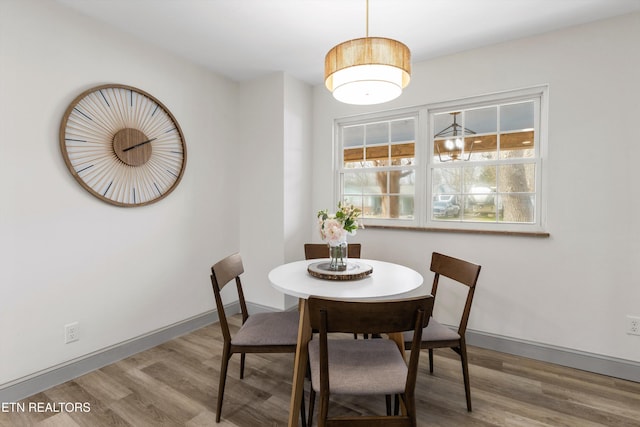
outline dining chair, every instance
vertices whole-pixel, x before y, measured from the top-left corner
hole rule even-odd
[[[450,348],[458,354],[461,360],[467,407],[467,411],[472,411],[469,374],[465,335],[477,281],[482,267],[464,260],[434,252],[431,261],[430,270],[435,273],[432,286],[431,295],[436,298],[440,276],[450,278],[456,283],[466,286],[466,299],[457,330],[452,329],[431,318],[427,326],[422,332],[422,337],[420,345],[420,349],[428,349],[429,357],[429,371],[433,374],[433,349],[438,348]],[[409,349],[413,344],[413,338],[412,333],[404,333],[405,349]]]
[[[305,259],[307,260],[312,259],[329,258],[328,245],[325,243],[320,244],[314,243],[304,243]],[[352,244],[348,244],[347,248],[348,254],[348,258],[360,258],[361,250],[361,243],[354,243]],[[364,335],[364,338],[367,339],[369,335]],[[355,333],[353,337],[357,339],[357,335]]]
[[[329,258],[329,249],[326,243],[319,244],[315,243],[308,243],[304,245],[305,257],[308,261],[310,259]],[[347,247],[347,254],[348,258],[361,258],[361,243],[349,243]]]
[[[217,262],[211,268],[211,280],[216,303],[217,311],[224,341],[216,409],[216,422],[220,421],[228,364],[232,354],[240,353],[240,379],[244,378],[245,357],[246,353],[295,353],[297,344],[299,313],[295,311],[274,312],[258,313],[249,315],[244,296],[240,276],[245,272],[240,254],[235,253]],[[230,330],[225,309],[221,295],[221,291],[230,281],[235,281],[242,318],[242,325],[232,337]],[[306,425],[304,407],[301,407],[302,424]]]
[[[320,393],[320,404],[318,414],[318,425],[345,426],[416,426],[416,412],[414,392],[420,352],[419,348],[423,328],[427,325],[433,309],[433,296],[427,296],[396,300],[372,301],[341,301],[311,296],[308,301],[310,325],[314,330],[318,330],[318,338],[310,341],[308,347],[311,381],[310,399],[308,421],[312,424],[316,393]],[[405,409],[402,415],[379,416],[375,415],[329,417],[329,398],[335,395],[400,395]],[[390,339],[353,340],[334,333],[371,333],[375,331],[386,334],[410,331],[414,334],[408,366],[403,356],[402,344]]]

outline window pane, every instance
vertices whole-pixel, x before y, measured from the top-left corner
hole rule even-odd
[[[344,185],[343,192],[345,196],[369,194],[378,194],[387,192],[387,176],[386,172],[374,173],[344,173]]]
[[[364,145],[364,126],[360,125],[355,126],[348,126],[343,128],[342,136],[343,140],[343,147],[349,147],[360,146]]]
[[[433,170],[432,179],[432,209],[431,216],[433,220],[458,220],[462,214],[462,209],[461,204],[462,198],[460,192],[462,181],[460,168],[441,168]]]
[[[437,117],[435,128],[436,132],[434,135],[434,162],[439,163],[453,161],[470,161],[476,144],[483,142],[475,137],[465,137],[465,135],[472,135],[476,132],[469,130],[465,123],[465,112],[453,112],[451,113],[446,113],[447,117],[445,121],[443,114],[436,115]],[[475,160],[482,160],[481,157],[476,156]]]
[[[500,220],[504,222],[519,223],[533,223],[535,220],[535,194],[503,194],[499,196],[503,211]]]
[[[467,147],[471,154],[470,156],[470,160],[475,161],[484,161],[497,159],[497,136],[494,134],[474,136],[465,138]]]
[[[360,147],[361,148],[355,148],[345,149],[343,154],[344,166],[346,168],[359,168],[363,167],[362,162],[364,158],[364,148]]]
[[[452,161],[466,161],[470,160],[470,155],[473,153],[469,152],[474,141],[468,138],[456,137],[436,140],[434,142],[434,162],[438,162],[442,163]]]
[[[497,133],[497,109],[496,105],[491,107],[487,107],[465,111],[464,122],[464,127],[469,131],[476,134],[493,133]]]
[[[415,172],[412,170],[393,170],[388,173],[389,194],[388,199],[389,201],[387,205],[388,211],[384,212],[385,217],[392,218],[413,218],[415,183]]]
[[[346,204],[351,205],[352,205],[357,208],[359,208],[362,212],[364,209],[363,201],[365,199],[361,196],[353,195],[345,195],[343,199],[344,199]]]
[[[389,213],[388,218],[411,219],[413,218],[414,210],[414,201],[413,194],[409,195],[393,195],[389,196]]]
[[[462,183],[461,174],[461,170],[458,168],[441,168],[437,169],[434,169],[432,175],[432,190],[434,195],[445,194],[456,194],[461,192]]]
[[[446,133],[450,130],[449,128],[452,124],[452,115],[449,113],[439,113],[433,115],[433,122],[432,137],[437,138],[437,135]]]
[[[460,205],[449,200],[434,200],[432,204],[432,219],[438,221],[459,221],[463,213]]]
[[[535,164],[511,164],[509,165],[503,165],[499,166],[499,178],[498,193],[514,193],[535,192]]]
[[[496,187],[496,166],[476,166],[474,167],[464,167],[464,192],[469,193],[480,193],[487,192],[487,188],[492,191],[495,191]]]
[[[532,158],[535,156],[534,145],[534,131],[520,131],[522,132],[504,133],[500,135],[500,159],[526,158]]]
[[[469,136],[465,138],[465,149],[471,153],[469,160],[476,161],[489,160],[493,160],[497,158],[497,106],[492,106],[464,111],[464,126],[467,134],[471,133],[474,136]]]
[[[413,195],[414,193],[415,179],[415,170],[395,170],[389,172],[389,192],[394,193],[406,195],[410,194]]]
[[[405,119],[393,121],[391,123],[391,142],[396,142],[415,141],[415,121],[412,117],[411,119]]]
[[[515,104],[503,105],[500,108],[500,132],[518,130],[530,130],[534,128],[534,102],[524,102]]]
[[[370,162],[368,167],[374,167],[387,166],[389,163],[389,145],[385,145],[381,146],[367,147],[366,150],[366,159]]]
[[[415,143],[406,143],[404,144],[396,144],[391,146],[391,156],[393,165],[409,165],[415,163]]]
[[[368,196],[363,198],[362,218],[386,218],[384,212],[388,211],[387,204],[387,200],[380,196]]]
[[[367,145],[377,144],[389,142],[389,122],[382,122],[380,123],[375,123],[366,125],[366,136],[365,140]]]
[[[483,218],[495,218],[497,214],[499,217],[502,212],[502,207],[498,202],[498,195],[488,187],[474,187],[473,192],[465,196],[465,220],[470,221],[486,220]]]

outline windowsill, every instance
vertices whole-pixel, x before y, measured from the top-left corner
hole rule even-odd
[[[491,230],[469,229],[438,228],[430,227],[414,227],[400,226],[378,225],[366,225],[366,229],[386,229],[402,231],[436,232],[449,233],[481,234],[490,235],[501,235],[514,236],[533,237],[546,238],[550,237],[550,233],[546,232],[507,231]]]

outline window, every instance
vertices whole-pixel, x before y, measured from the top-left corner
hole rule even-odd
[[[407,226],[427,228],[537,232],[543,231],[542,164],[542,130],[546,129],[546,86],[530,89],[426,106],[406,111],[360,117],[355,120],[344,119],[337,122],[338,158],[336,168],[337,197],[362,208],[365,224]]]
[[[340,126],[340,136],[342,157],[340,161],[339,176],[341,199],[346,200],[362,209],[362,217],[366,219],[415,219],[414,213],[416,172],[415,152],[416,144],[416,118],[411,115]]]

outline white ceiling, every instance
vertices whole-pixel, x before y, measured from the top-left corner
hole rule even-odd
[[[366,36],[366,0],[55,0],[61,3],[152,43],[165,48],[234,80],[241,81],[276,71],[283,71],[303,81],[313,84],[321,83],[323,78],[324,56],[332,46],[347,40]],[[411,49],[413,63],[482,46],[550,31],[640,10],[640,0],[369,0],[369,35],[393,38],[403,42]]]

